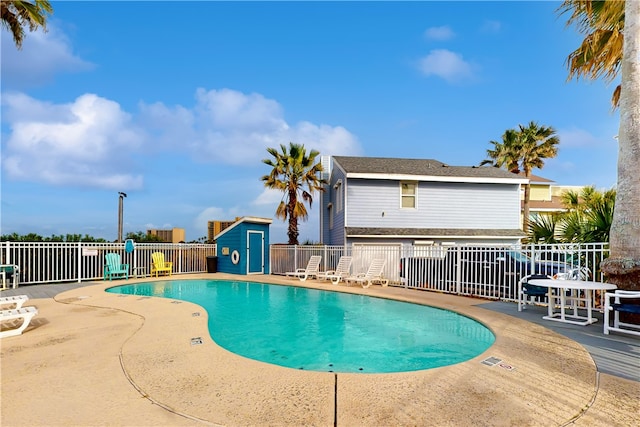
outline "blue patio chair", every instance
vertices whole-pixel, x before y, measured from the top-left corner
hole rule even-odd
[[[104,274],[103,279],[104,280],[109,277],[110,282],[114,276],[117,278],[121,278],[123,277],[128,280],[129,270],[129,264],[122,264],[120,255],[116,253],[106,253],[105,256]]]
[[[518,311],[525,309],[527,304],[533,304],[537,298],[539,300],[546,298],[549,292],[548,287],[541,286],[530,284],[528,280],[537,279],[551,279],[550,276],[539,274],[534,274],[532,275],[525,276],[517,283],[519,284],[518,301]]]

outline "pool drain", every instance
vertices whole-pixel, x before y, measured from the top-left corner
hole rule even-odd
[[[481,363],[489,366],[493,366],[501,362],[503,360],[495,357],[489,357],[481,362]]]

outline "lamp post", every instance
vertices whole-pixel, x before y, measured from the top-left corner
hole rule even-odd
[[[123,199],[128,196],[127,195],[127,194],[123,192],[119,192],[119,199],[118,220],[118,241],[119,243],[123,242]]]

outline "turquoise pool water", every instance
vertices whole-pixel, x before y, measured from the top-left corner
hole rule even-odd
[[[170,298],[193,302],[203,307],[208,312],[210,337],[219,345],[234,353],[253,359],[296,369],[336,372],[384,373],[421,370],[454,364],[471,359],[486,350],[495,340],[494,334],[480,323],[451,311],[420,305],[358,295],[286,286],[246,282],[210,280],[175,280],[120,286],[108,289],[107,292]]]

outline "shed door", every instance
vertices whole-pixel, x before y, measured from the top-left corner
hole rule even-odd
[[[264,274],[264,232],[260,231],[248,231],[247,238],[248,243],[247,254],[247,274]]]

